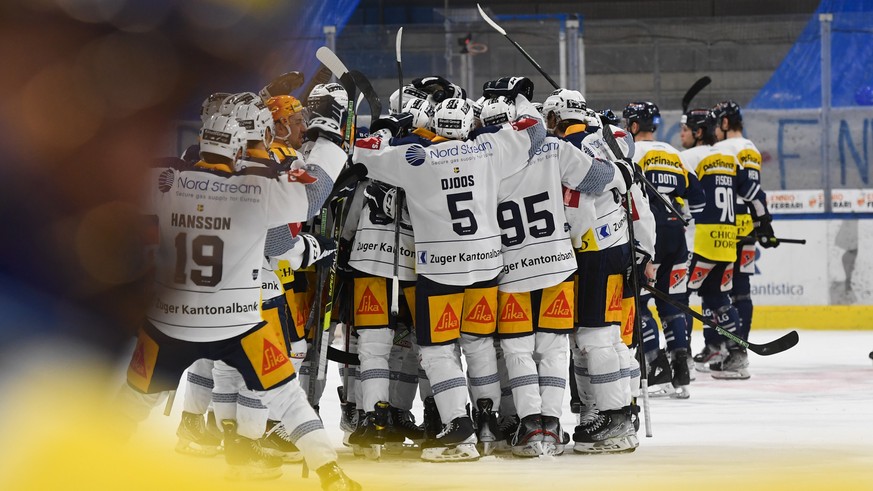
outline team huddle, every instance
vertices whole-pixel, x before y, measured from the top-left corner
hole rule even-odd
[[[469,461],[499,451],[522,457],[563,454],[567,445],[580,454],[631,453],[638,445],[640,387],[651,395],[687,399],[694,372],[708,372],[715,379],[748,379],[747,350],[715,329],[704,328],[705,349],[692,357],[689,295],[698,293],[704,314],[728,332],[746,341],[753,317],[749,283],[757,245],[777,247],[760,182],[761,154],[743,134],[741,109],[732,101],[685,112],[681,127],[682,151],[654,138],[662,117],[652,102],[631,102],[620,115],[591,110],[579,91],[558,88],[541,104],[533,103],[533,82],[520,76],[487,81],[478,101],[442,76],[414,79],[390,96],[390,115],[372,120],[368,129],[354,125],[354,93],[338,82],[315,85],[302,102],[287,93],[212,94],[202,103],[200,141],[180,157],[158,160],[150,178],[147,212],[154,226],[155,291],[119,398],[133,430],[188,369],[177,451],[210,457],[223,449],[231,477],[246,480],[278,477],[283,462],[305,461],[329,490],[361,489],[336,465],[336,451],[317,413],[324,386],[325,356],[340,364],[343,442],[364,457],[416,452],[426,462]],[[570,435],[560,423],[568,384],[577,424]],[[653,293],[666,347],[648,305]],[[420,422],[412,412],[417,395],[425,408]],[[694,221],[693,247],[685,240],[688,220]],[[346,344],[341,350],[328,346],[334,337]]]

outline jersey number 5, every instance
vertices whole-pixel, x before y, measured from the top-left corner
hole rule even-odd
[[[198,266],[210,269],[210,274],[206,275],[202,269],[192,269],[190,273],[191,280],[196,286],[212,287],[218,284],[222,278],[223,268],[222,260],[223,256],[223,242],[218,236],[206,235],[197,235],[191,242],[191,259]],[[188,248],[187,233],[181,232],[175,237],[176,257],[176,264],[174,278],[175,283],[185,284],[187,279],[186,273],[188,256]]]
[[[469,191],[446,195],[448,209],[451,217],[454,221],[452,225],[454,231],[460,236],[475,234],[478,230],[478,224],[471,209],[459,208],[459,203],[465,201],[473,201],[473,193]]]

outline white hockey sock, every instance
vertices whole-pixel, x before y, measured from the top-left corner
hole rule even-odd
[[[360,371],[359,375],[363,397],[363,405],[362,409],[366,412],[374,411],[375,404],[380,401],[388,401],[389,395],[389,357],[393,341],[393,331],[387,327],[378,329],[359,329],[358,351],[360,360]]]
[[[621,338],[620,330],[614,331],[613,348],[619,357],[620,371],[622,379],[622,389],[623,393],[622,398],[626,401],[625,406],[630,404],[633,391],[633,385],[631,355],[629,348],[624,343]],[[639,387],[639,381],[637,378],[637,392]]]
[[[539,386],[539,377],[533,355],[535,344],[535,335],[531,333],[526,336],[503,339],[499,340],[504,356],[515,408],[520,419],[529,415],[542,413],[542,403]]]
[[[588,371],[588,367],[587,354],[579,348],[572,348],[573,355],[574,373],[580,400],[586,407],[594,407],[594,400],[591,389],[590,378]]]
[[[461,365],[460,360],[455,350],[455,344],[434,346],[424,346],[420,347],[421,363],[431,384],[434,398],[441,417],[441,421],[445,424],[458,417],[466,416],[466,407],[467,397],[466,393],[467,383]]]
[[[265,432],[268,415],[268,408],[264,405],[260,399],[262,392],[255,392],[245,388],[241,388],[237,398],[236,420],[237,418],[237,433],[245,438],[256,439],[261,438]]]
[[[627,391],[627,383],[622,380],[619,356],[614,347],[614,331],[619,326],[607,326],[592,328],[582,327],[578,329],[576,335],[577,343],[587,355],[588,373],[590,380],[590,388],[597,408],[602,411],[618,409],[625,406],[625,395]]]
[[[309,404],[305,393],[296,378],[279,387],[259,393],[260,398],[263,403],[281,415],[280,420],[288,432],[291,440],[303,453],[306,463],[310,469],[317,469],[322,466],[337,459],[337,455],[333,445],[318,416]]]
[[[234,368],[221,361],[215,361],[213,369],[213,374],[214,386],[212,396],[216,419],[220,425],[221,421],[228,419],[231,420],[236,420],[237,401],[239,390],[246,386],[240,373]]]
[[[405,410],[411,410],[415,398],[419,380],[418,376],[419,366],[417,350],[413,343],[412,335],[410,334],[393,346],[389,362],[391,374],[389,393],[389,401],[392,406]]]
[[[214,362],[208,359],[201,359],[196,361],[188,368],[183,405],[183,411],[196,414],[205,414],[212,397],[212,392],[214,385],[212,377],[212,370]]]
[[[307,340],[299,340],[291,343],[290,354],[290,360],[298,377],[300,377],[300,370],[306,355],[308,348]],[[271,409],[268,413],[269,420],[279,420],[282,415],[274,413]]]
[[[536,332],[535,337],[535,359],[538,360],[537,367],[539,378],[539,388],[541,400],[541,413],[545,416],[553,416],[561,418],[568,373],[569,354],[569,338],[567,334],[559,334],[547,332]]]
[[[500,403],[500,381],[497,369],[496,351],[494,347],[493,338],[467,335],[462,333],[460,343],[467,365],[467,369],[470,385],[470,391],[473,403],[480,399],[491,399],[494,407],[498,407]]]

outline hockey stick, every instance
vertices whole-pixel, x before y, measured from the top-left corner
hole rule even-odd
[[[502,28],[485,13],[481,6],[477,2],[477,7],[482,18],[493,28],[502,35],[516,47],[521,53],[546,79],[555,89],[561,88],[544,70],[518,43],[511,39],[504,29]]]
[[[284,95],[288,95],[302,85],[304,81],[304,77],[300,72],[292,71],[283,74],[275,78],[263,88],[262,88],[258,95],[265,100],[275,96]]]
[[[504,30],[489,17],[483,10],[479,4],[476,5],[482,18],[497,31],[508,39],[522,54],[552,85],[556,89],[561,88],[530,55],[516,42],[509,37]],[[636,165],[632,165],[635,175],[645,186],[648,191],[657,195],[662,204],[685,225],[687,226],[688,222],[678,210],[673,206],[671,202],[658,192],[657,190],[638,169]],[[611,137],[611,131],[606,131],[609,127],[605,117],[601,115],[601,119],[604,130],[604,134],[609,133]],[[620,156],[621,152],[616,152],[614,148],[612,152]],[[614,136],[612,140],[614,143]]]
[[[642,347],[643,335],[640,311],[640,290],[635,250],[636,244],[633,220],[633,203],[631,190],[632,186],[628,186],[624,206],[626,215],[628,234],[631,252],[631,286],[633,290],[634,320],[634,330],[638,339],[637,357],[641,372],[640,380],[643,399],[644,418],[646,437],[653,437],[649,401],[646,360]],[[627,161],[626,157],[616,141],[605,115],[601,115],[602,133],[607,144],[614,156],[621,160]],[[631,162],[631,167],[637,168],[636,164]]]
[[[163,413],[165,417],[166,416],[170,416],[174,402],[176,394],[176,390],[168,390],[168,396]]]
[[[698,94],[707,86],[711,83],[711,78],[708,76],[704,76],[699,79],[687,90],[682,99],[682,110],[683,114],[686,113],[691,102],[694,98]]]
[[[399,312],[399,297],[400,293],[399,274],[399,257],[400,225],[403,202],[403,190],[397,186],[396,192],[394,212],[394,240],[393,261],[392,284],[392,294],[390,308],[390,314],[396,322]],[[396,37],[395,49],[397,68],[398,73],[399,97],[398,108],[403,112],[403,78],[402,69],[401,44],[403,27],[400,27]]]
[[[783,243],[788,244],[806,244],[806,239],[775,238],[776,241],[781,244]],[[738,243],[743,244],[748,244],[757,243],[757,239],[752,236],[744,236],[736,239]]]
[[[323,63],[337,78],[346,91],[348,96],[348,102],[345,135],[344,139],[348,144],[347,151],[350,156],[354,149],[354,133],[353,128],[356,91],[355,82],[345,65],[329,48],[322,46],[317,50],[316,55],[317,59]]]
[[[667,294],[649,285],[643,285],[643,288],[650,292],[656,297],[670,304],[689,315],[699,320],[708,326],[715,329],[718,333],[752,352],[762,356],[767,356],[779,353],[788,350],[797,344],[799,340],[798,332],[793,330],[787,334],[773,341],[762,344],[757,344],[751,343],[729,332],[708,318],[696,312],[680,302],[676,301]]]
[[[371,120],[374,121],[380,117],[382,108],[381,100],[367,77],[359,71],[355,70],[350,70],[349,72],[356,87],[367,101],[369,108],[370,108]]]
[[[330,69],[322,65],[304,89],[304,91],[301,95],[301,100],[304,106],[307,104],[309,95],[316,85],[328,83],[333,75]]]

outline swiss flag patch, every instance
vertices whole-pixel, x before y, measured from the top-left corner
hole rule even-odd
[[[622,130],[614,130],[613,132],[613,136],[617,139],[621,138],[625,138],[627,135],[627,133]]]
[[[381,137],[375,136],[371,136],[366,138],[356,140],[355,146],[361,148],[376,150],[380,149],[382,141]]]
[[[311,184],[317,181],[317,178],[309,174],[303,169],[296,169],[288,173],[288,182],[299,182],[303,184]]]
[[[563,196],[563,200],[564,206],[572,208],[578,208],[580,203],[581,193],[578,191],[562,186]]]

